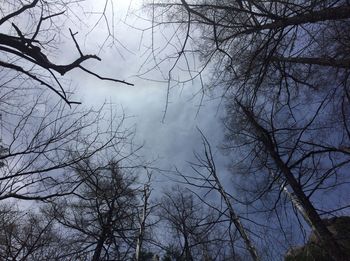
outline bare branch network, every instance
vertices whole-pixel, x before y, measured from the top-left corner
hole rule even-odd
[[[0,49],[1,53],[0,66],[8,69],[13,70],[30,78],[39,84],[48,88],[54,92],[68,104],[79,104],[79,102],[71,101],[67,96],[66,91],[59,80],[58,76],[64,76],[66,73],[78,68],[84,72],[100,79],[133,86],[131,83],[115,78],[102,76],[99,74],[86,68],[83,63],[88,60],[93,60],[102,61],[97,55],[91,54],[84,54],[78,42],[75,37],[77,33],[69,29],[71,38],[74,43],[79,56],[72,62],[65,64],[58,64],[51,60],[45,53],[45,49],[51,45],[54,40],[56,33],[60,34],[61,32],[52,32],[52,39],[46,41],[40,40],[46,37],[40,35],[48,31],[55,18],[59,18],[65,15],[65,11],[62,11],[53,13],[50,9],[50,4],[45,1],[35,0],[28,4],[23,4],[19,2],[14,8],[7,7],[2,10],[3,16],[0,20]],[[32,23],[23,30],[16,23],[22,19],[26,19],[26,16]],[[47,80],[45,75],[38,73],[34,68],[39,67],[53,79],[52,81]],[[7,28],[10,33],[5,32]],[[65,29],[56,29],[60,31]],[[71,53],[71,50],[66,51]]]
[[[272,213],[284,234],[284,225],[293,218],[282,220],[279,206],[291,206],[301,228],[308,226],[318,238],[323,251],[329,260],[347,260],[345,250],[325,221],[324,215],[348,215],[348,200],[338,195],[348,188],[350,129],[349,115],[350,101],[349,81],[350,77],[350,2],[345,0],[323,1],[279,1],[179,0],[175,1],[153,1],[149,6],[152,17],[151,33],[156,37],[156,29],[172,28],[172,35],[164,35],[163,46],[157,46],[152,41],[147,62],[155,64],[141,76],[158,69],[166,62],[171,62],[167,73],[161,72],[168,84],[168,95],[174,85],[194,81],[197,77],[202,83],[202,76],[208,78],[208,71],[211,78],[202,87],[213,89],[221,94],[226,107],[224,125],[226,137],[224,149],[231,157],[232,178],[239,175],[237,188],[246,196],[245,203],[254,216],[257,212],[256,205],[266,213]],[[207,182],[201,188],[213,186],[207,183],[214,177],[202,174],[208,172],[212,175],[215,169],[211,168],[212,159],[208,153],[208,148],[204,148],[205,157],[197,159],[204,170],[200,172],[195,164],[196,178]],[[188,178],[186,182],[191,186],[194,181]],[[335,206],[333,198],[340,198]],[[199,63],[191,62],[198,57]],[[255,259],[256,255],[252,250],[251,255]],[[253,235],[250,244],[256,240]],[[245,249],[253,249],[247,244]]]

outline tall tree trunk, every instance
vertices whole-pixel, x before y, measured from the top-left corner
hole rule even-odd
[[[230,216],[230,220],[234,225],[237,229],[241,236],[253,260],[256,261],[260,260],[258,256],[257,251],[253,243],[246,232],[246,230],[241,222],[232,205],[223,186],[222,185],[216,171],[214,160],[212,154],[210,145],[208,141],[202,132],[201,133],[205,149],[206,160],[211,173],[211,175],[214,179],[217,187],[215,189],[219,192],[227,207],[229,211]]]
[[[257,27],[257,25],[250,29],[243,30],[237,34],[249,34],[258,32],[264,30],[275,30],[286,27],[291,26],[295,26],[310,23],[314,23],[332,20],[332,21],[337,20],[350,19],[350,5],[337,6],[339,7],[327,8],[322,10],[310,12],[307,12],[303,14],[289,17],[285,17],[270,23],[263,24]]]
[[[285,183],[284,181],[280,186],[281,190],[285,193],[290,200],[291,200],[292,204],[296,209],[302,216],[309,226],[312,227],[312,224],[305,210],[299,200],[294,194],[290,192]],[[277,176],[270,171],[269,174],[275,178]]]
[[[92,261],[99,261],[100,259],[101,254],[103,246],[104,243],[106,239],[105,233],[106,232],[102,231],[101,236],[100,236],[95,249],[94,252],[93,256],[91,260]]]
[[[183,228],[184,244],[184,248],[185,260],[188,261],[193,261],[192,255],[191,252],[188,238],[187,229],[185,224],[183,224]]]
[[[276,30],[290,26],[295,26],[310,23],[314,23],[332,20],[332,21],[337,20],[350,19],[350,5],[341,5],[341,6],[326,8],[321,10],[313,11],[306,12],[302,14],[288,17],[283,17],[279,18],[276,14],[274,19],[274,21],[265,23],[260,25],[253,25],[249,23],[250,19],[248,19],[244,22],[248,22],[247,27],[242,26],[242,28],[247,28],[249,29],[244,29],[233,34],[230,38],[236,36],[236,35],[256,33],[265,30]],[[193,5],[188,4],[186,0],[181,0],[182,5],[183,5],[187,12],[191,13],[201,18],[205,22],[209,24],[218,25],[218,23],[195,9]],[[247,10],[242,7],[242,13],[243,13],[248,11],[247,16],[251,10]],[[232,27],[234,29],[238,27],[234,24]],[[252,18],[254,19],[256,14],[252,14]],[[235,9],[235,13],[238,13],[239,11]],[[230,28],[228,25],[225,27]]]
[[[144,187],[144,202],[143,206],[141,219],[140,224],[139,234],[137,240],[136,248],[136,252],[135,257],[136,261],[139,261],[142,248],[143,239],[145,231],[147,214],[148,202],[148,200],[150,196],[149,184],[146,184]]]
[[[105,224],[102,224],[102,230],[98,241],[92,258],[91,261],[99,261],[100,259],[101,253],[108,234],[111,233],[112,227],[111,225],[113,216],[114,204],[115,198],[112,203],[112,207],[107,214],[108,214],[107,219]]]
[[[250,239],[248,234],[247,234],[245,229],[238,216],[235,212],[229,199],[216,174],[216,172],[213,176],[218,187],[218,191],[219,191],[221,196],[224,200],[229,211],[230,215],[230,219],[237,229],[242,237],[247,248],[251,256],[254,261],[258,261],[259,259],[256,249],[254,245]]]
[[[237,99],[236,101],[239,106],[243,111],[247,119],[251,124],[256,134],[263,144],[266,150],[277,166],[286,179],[287,183],[291,188],[295,196],[298,200],[303,208],[310,222],[311,222],[312,228],[322,243],[324,247],[327,247],[327,251],[334,261],[343,261],[348,260],[345,255],[343,251],[336,241],[335,241],[334,237],[322,220],[307,196],[305,194],[300,184],[296,179],[288,166],[284,162],[276,151],[274,143],[270,136],[269,132],[260,125],[257,121],[252,111],[251,111],[246,107],[241,104]]]

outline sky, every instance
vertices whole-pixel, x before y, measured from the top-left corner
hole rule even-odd
[[[194,152],[203,152],[203,146],[198,128],[202,131],[214,149],[215,161],[219,176],[226,191],[236,195],[240,192],[233,191],[234,187],[231,179],[239,180],[228,170],[229,158],[223,155],[219,148],[224,138],[224,129],[221,122],[225,109],[221,99],[220,90],[207,91],[201,96],[202,85],[198,78],[183,85],[171,80],[170,90],[166,78],[176,58],[161,60],[168,55],[180,51],[182,38],[172,38],[172,45],[167,45],[166,38],[172,37],[174,28],[170,27],[155,28],[151,30],[150,13],[141,7],[144,0],[87,0],[74,5],[61,17],[57,18],[62,25],[59,29],[61,33],[57,50],[46,50],[49,56],[58,64],[68,64],[80,56],[67,28],[71,28],[84,54],[96,54],[103,60],[99,61],[92,59],[84,62],[85,67],[102,76],[124,80],[135,85],[131,86],[109,81],[103,81],[77,69],[63,75],[64,82],[71,81],[66,87],[75,90],[71,98],[82,102],[82,108],[92,106],[98,108],[104,103],[115,108],[117,113],[126,115],[125,127],[134,126],[136,131],[135,144],[143,144],[143,149],[138,152],[146,161],[153,162],[151,166],[163,171],[154,171],[152,186],[153,190],[152,194],[154,199],[159,199],[164,191],[175,185],[175,179],[181,179],[175,174],[175,169],[186,175],[195,175],[188,162],[195,162]],[[255,208],[259,203],[250,207],[253,219],[269,228],[275,228],[278,224],[270,224],[264,213],[256,215]],[[185,79],[189,77],[186,65],[182,61],[177,65],[185,70],[175,69],[172,74],[172,79]],[[282,234],[276,233],[272,235],[266,234],[273,246]],[[285,229],[293,231],[294,220],[285,211],[286,219],[291,224]],[[243,216],[249,211],[242,209],[243,205],[234,204],[235,210]],[[339,203],[350,195],[345,190],[339,198]],[[329,205],[329,201],[336,202],[332,198],[328,201],[317,202],[317,206]],[[265,226],[257,227],[258,235],[264,235]],[[197,56],[189,60],[190,65],[200,62]],[[301,236],[296,228],[296,238],[290,241],[298,241]],[[23,20],[19,26],[23,29],[27,21]],[[247,225],[254,228],[254,224],[244,220]],[[155,60],[162,63],[155,67]],[[203,77],[210,77],[210,72]],[[247,177],[241,175],[242,180]],[[272,229],[268,233],[275,233]]]
[[[223,136],[220,119],[222,112],[221,100],[212,94],[206,94],[201,104],[202,97],[200,90],[201,86],[198,81],[191,82],[183,86],[176,86],[170,90],[169,101],[166,114],[164,114],[167,98],[167,82],[159,82],[159,73],[155,70],[146,75],[148,80],[140,78],[140,70],[146,58],[147,48],[150,42],[151,31],[142,32],[140,29],[149,27],[151,23],[140,17],[149,18],[145,12],[140,11],[141,1],[133,1],[130,6],[130,1],[115,1],[114,8],[117,12],[115,17],[115,36],[117,40],[113,45],[108,46],[112,38],[107,39],[107,44],[98,52],[103,61],[89,64],[89,68],[105,76],[114,77],[131,82],[135,86],[128,86],[100,80],[83,74],[79,71],[70,75],[73,80],[72,86],[76,89],[74,97],[78,97],[82,100],[83,104],[100,106],[103,102],[112,104],[129,117],[128,124],[136,124],[136,142],[145,144],[142,153],[147,160],[156,159],[155,164],[159,168],[173,170],[175,166],[184,172],[189,171],[188,161],[194,161],[193,152],[203,149],[197,127],[206,135],[214,147],[221,143]],[[87,53],[96,51],[106,38],[106,25],[102,22],[91,32],[86,35],[86,30],[94,26],[82,27],[78,34],[84,41],[83,48]],[[95,2],[91,8],[95,10],[103,10],[103,1],[98,1],[100,5]],[[167,176],[157,176],[157,182],[169,183]],[[93,24],[99,19],[99,14],[91,16],[89,21]],[[219,157],[223,157],[218,149],[214,153]],[[159,37],[159,46],[165,44]],[[222,164],[222,171],[225,171],[225,164]]]
[[[146,11],[141,11],[143,0],[105,0],[101,1],[85,0],[80,8],[71,9],[66,14],[68,18],[63,28],[65,36],[61,37],[62,43],[54,55],[58,64],[66,64],[80,56],[69,34],[68,27],[79,34],[75,35],[84,54],[98,54],[102,61],[91,60],[84,62],[85,67],[103,76],[125,80],[135,85],[130,86],[108,81],[102,81],[79,70],[70,71],[63,79],[71,79],[70,87],[74,89],[73,100],[80,100],[87,107],[94,106],[99,108],[104,102],[116,108],[118,113],[127,115],[126,126],[135,126],[136,132],[135,143],[144,144],[142,149],[139,153],[147,161],[153,161],[153,166],[162,170],[178,170],[187,175],[193,174],[188,163],[195,161],[193,152],[202,151],[203,146],[198,128],[202,131],[212,145],[219,174],[227,192],[232,192],[233,186],[231,182],[232,174],[228,172],[229,159],[222,154],[219,148],[224,138],[223,127],[221,123],[224,107],[220,98],[220,93],[206,92],[203,98],[201,94],[201,83],[198,79],[183,85],[173,85],[168,94],[168,82],[162,79],[162,73],[154,67],[151,46],[152,39],[154,42],[155,59],[160,60],[162,56],[176,51],[172,45],[162,49],[166,44],[165,38],[172,35],[172,28],[162,28],[162,32],[157,29],[152,33],[150,19]],[[172,180],[176,178],[173,172],[159,171],[154,173],[153,187],[155,196],[160,196],[163,191],[175,184]],[[159,68],[166,76],[174,60],[165,60]],[[178,77],[182,79],[188,77],[186,70],[182,71],[176,70],[172,75],[174,79]],[[102,13],[105,8],[107,2],[105,17]],[[195,56],[190,62],[198,61]]]

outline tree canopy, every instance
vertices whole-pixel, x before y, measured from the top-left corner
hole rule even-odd
[[[105,46],[105,40],[100,50],[89,53],[78,32],[90,13],[99,17],[87,30],[94,31],[104,20],[106,34],[116,42],[114,20],[109,20],[107,13],[115,14],[113,0],[105,0],[101,13],[84,10],[86,1],[44,0],[5,0],[0,8],[0,257],[5,260],[175,260],[179,261],[210,260],[269,260],[302,258],[346,261],[350,252],[347,225],[349,217],[350,119],[350,2],[343,0],[282,1],[198,0],[153,1],[143,6],[150,26],[141,30],[143,36],[150,32],[150,41],[141,42],[140,47],[145,48],[140,64],[139,79],[160,71],[161,82],[167,83],[165,118],[171,92],[176,85],[201,85],[200,95],[219,95],[224,109],[221,126],[216,126],[217,133],[223,132],[225,137],[220,148],[215,148],[207,131],[198,128],[198,145],[202,147],[185,163],[187,167],[165,170],[142,152],[143,146],[135,143],[135,128],[129,124],[127,116],[111,104],[92,107],[81,104],[69,87],[73,71],[102,81],[133,85],[115,76],[106,75],[93,64],[102,62],[99,56]],[[129,25],[129,29],[136,30],[137,26]]]

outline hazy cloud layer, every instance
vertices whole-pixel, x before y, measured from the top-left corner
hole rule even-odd
[[[127,1],[122,1],[119,6],[115,26],[116,32],[115,36],[120,42],[115,41],[111,45],[111,39],[107,39],[106,46],[98,53],[103,62],[91,63],[90,68],[106,76],[126,80],[135,84],[133,87],[102,81],[78,72],[70,74],[78,81],[73,81],[72,87],[77,87],[75,95],[87,105],[99,105],[104,102],[111,103],[125,112],[128,117],[128,124],[136,124],[137,133],[136,138],[137,142],[145,144],[143,152],[146,159],[157,159],[157,164],[160,168],[169,169],[176,165],[181,170],[188,169],[187,161],[193,161],[193,152],[202,148],[200,137],[197,127],[201,129],[214,145],[221,143],[222,135],[220,120],[221,111],[220,100],[205,95],[203,102],[199,91],[201,87],[198,82],[172,88],[170,92],[168,108],[162,123],[166,103],[167,89],[167,83],[145,80],[137,76],[145,58],[145,48],[149,43],[151,35],[149,30],[142,34],[140,30],[132,29],[127,23],[139,28],[145,28],[150,25],[145,21],[130,14],[125,21],[125,15],[129,7]],[[99,51],[98,46],[100,46],[106,38],[106,27],[100,25],[87,35],[83,45],[87,53]],[[150,78],[159,79],[156,70],[146,77]],[[79,32],[82,40],[86,32]],[[103,8],[96,6],[92,8]]]

